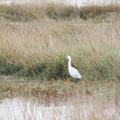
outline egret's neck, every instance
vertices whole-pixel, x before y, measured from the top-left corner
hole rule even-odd
[[[71,59],[69,59],[68,63],[68,67],[71,67]]]

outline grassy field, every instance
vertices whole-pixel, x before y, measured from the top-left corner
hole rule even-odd
[[[0,6],[0,75],[7,76],[16,76],[21,78],[34,79],[38,79],[39,81],[48,80],[62,80],[69,79],[69,75],[67,69],[67,65],[66,56],[69,55],[72,57],[72,64],[79,70],[83,77],[83,80],[120,80],[120,43],[119,39],[120,39],[120,6],[91,6],[79,8],[71,7],[50,5],[46,6],[16,6]]]
[[[44,18],[45,19],[47,18],[57,20],[72,20],[76,18],[80,20],[84,20],[84,22],[90,19],[94,21],[98,20],[99,21],[105,20],[105,19],[110,17],[113,16],[115,18],[119,17],[120,9],[119,5],[115,5],[99,6],[100,5],[93,6],[89,6],[77,8],[77,7],[61,5],[59,4],[57,5],[53,4],[49,4],[44,6],[36,5],[16,5],[6,6],[0,5],[0,20],[7,21],[28,22],[27,21],[39,20],[38,21]]]
[[[48,106],[52,103],[56,105],[61,103],[65,104],[67,101],[71,101],[74,107],[74,111],[72,115],[68,115],[66,119],[81,120],[109,120],[119,120],[120,116],[119,114],[120,98],[120,6],[91,6],[79,8],[73,7],[68,7],[59,5],[57,6],[53,5],[43,6],[13,6],[0,6],[0,99],[7,98],[24,97],[37,99],[39,102]],[[72,57],[72,65],[76,67],[82,75],[82,79],[76,83],[70,78],[67,68],[67,63],[66,56],[69,55]],[[68,113],[63,113],[60,111],[53,116],[54,119],[61,119],[57,116],[64,116]],[[32,119],[32,115],[36,117],[36,113],[35,115],[30,114],[29,118],[24,120]],[[44,120],[47,113],[46,110],[42,117]],[[5,116],[1,117],[2,116],[0,113],[0,120],[4,119]],[[27,111],[24,111],[24,117],[27,116]],[[5,120],[11,120],[10,115]],[[2,104],[0,100],[0,105]],[[31,111],[33,111],[31,106]],[[7,115],[7,112],[4,114]]]
[[[45,19],[47,20],[43,20],[24,23],[13,22],[7,23],[1,23],[0,26],[0,75],[16,75],[22,77],[22,76],[27,77],[38,77],[42,79],[64,79],[68,78],[67,65],[66,56],[69,55],[73,58],[72,64],[81,72],[83,79],[90,80],[99,80],[103,79],[112,80],[120,80],[120,48],[119,44],[120,34],[120,22],[110,23],[103,22],[101,23],[76,23],[73,21],[57,21],[49,19]]]

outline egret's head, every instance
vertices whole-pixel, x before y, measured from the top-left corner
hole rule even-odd
[[[71,60],[71,57],[69,56],[66,57],[67,60]]]

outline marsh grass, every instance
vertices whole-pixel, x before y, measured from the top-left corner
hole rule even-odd
[[[42,102],[49,104],[53,101],[52,100],[56,101],[57,102],[63,101],[69,98],[83,96],[85,95],[92,96],[96,95],[95,96],[104,98],[108,97],[108,99],[120,98],[120,87],[119,81],[112,81],[106,80],[96,81],[84,80],[77,82],[77,84],[72,81],[70,81],[67,79],[63,81],[63,80],[54,81],[56,80],[49,81],[43,81],[41,82],[37,79],[33,80],[32,78],[29,82],[27,79],[23,78],[7,77],[4,76],[0,78],[1,79],[0,84],[0,98],[5,98],[24,97],[33,98],[37,98]],[[16,80],[17,79],[19,80]]]
[[[114,80],[120,80],[120,48],[119,44],[120,34],[120,28],[119,16],[119,6],[91,6],[79,8],[64,6],[57,5],[39,6],[17,6],[14,5],[10,6],[0,6],[0,14],[3,19],[0,25],[0,75],[13,75],[21,77],[29,77],[34,78],[38,77],[42,80],[49,79],[55,79],[55,80],[68,78],[67,65],[66,56],[68,55],[72,56],[72,64],[79,70],[82,75],[84,80],[99,80],[103,79]],[[106,15],[110,13],[113,14],[114,12],[117,16],[117,21],[115,16],[109,16],[106,20],[108,23],[102,17],[102,21],[100,22],[87,20],[87,22],[77,19],[82,15],[87,17],[94,16],[98,16],[102,14]],[[77,17],[71,20],[66,19],[70,17],[72,18]],[[37,16],[34,20],[32,16]],[[55,19],[52,17],[56,17]]]
[[[77,120],[83,119],[87,120],[107,120],[105,119],[114,120],[112,119],[119,120],[120,92],[120,33],[119,10],[119,6],[103,6],[105,7],[94,6],[79,8],[61,6],[57,6],[51,5],[46,7],[30,6],[11,6],[0,6],[0,76],[0,99],[4,98],[19,97],[30,98],[34,98],[44,105],[49,106],[52,104],[57,105],[62,102],[64,104],[68,100],[73,102],[72,106],[76,109],[71,113],[70,113],[66,119]],[[68,55],[72,56],[72,65],[78,69],[82,75],[82,80],[75,83],[70,80],[67,69],[67,65],[66,56]],[[24,119],[37,119],[36,112],[37,108],[33,105],[27,107],[24,103],[23,115]],[[55,109],[48,108],[44,111],[37,113],[39,114],[43,112],[41,117],[46,120],[46,116],[49,116],[51,112],[56,114],[52,116],[54,120],[55,119],[65,117],[67,114]],[[69,109],[69,106],[63,110],[65,111],[67,109]],[[35,108],[35,113],[33,113],[33,108]],[[10,118],[9,114],[7,119],[12,119]],[[48,114],[46,115],[46,110]],[[29,112],[27,111],[29,108]]]
[[[120,13],[120,9],[119,5],[114,5],[100,6],[98,5],[94,6],[94,5],[82,7],[78,8],[73,6],[68,6],[60,4],[56,5],[57,4],[49,4],[45,5],[13,5],[9,6],[1,5],[0,8],[0,18],[3,19],[10,21],[24,22],[38,20],[44,18],[48,18],[57,20],[61,19],[66,20],[64,19],[71,20],[76,18],[78,19],[87,20],[91,19],[98,18],[101,20],[110,15],[108,14],[116,13],[115,17],[116,16]]]
[[[106,79],[111,80],[116,80],[120,79],[120,51],[119,40],[120,32],[119,34],[120,28],[119,23],[105,23],[107,22],[97,24],[93,23],[89,24],[90,23],[82,24],[74,24],[74,22],[58,21],[47,19],[40,22],[35,21],[28,23],[7,23],[1,24],[0,31],[0,37],[1,35],[0,44],[0,74],[5,75],[13,75],[31,77],[38,77],[42,79],[65,79],[68,77],[67,66],[66,56],[71,55],[73,60],[72,63],[81,73],[83,77],[83,79],[96,80]]]

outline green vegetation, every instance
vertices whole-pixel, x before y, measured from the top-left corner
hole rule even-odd
[[[69,77],[67,69],[67,65],[66,56],[69,55],[73,58],[72,64],[79,70],[82,75],[84,80],[99,80],[103,79],[112,80],[120,80],[120,50],[119,41],[120,37],[119,33],[120,29],[119,18],[120,6],[106,6],[102,7],[98,6],[93,6],[77,8],[73,7],[49,5],[47,6],[12,6],[0,6],[0,16],[1,20],[0,29],[0,75],[10,75],[22,77],[35,78],[39,78],[42,80],[49,80],[53,79],[56,80],[61,79],[63,80]],[[107,20],[112,22],[107,23],[105,20],[107,16]],[[116,15],[109,16],[110,13]],[[89,22],[91,18],[94,21]],[[101,18],[101,22],[97,19]],[[111,21],[117,21],[114,23]],[[106,17],[99,17],[104,16]]]
[[[0,6],[0,18],[3,19],[10,21],[25,22],[29,21],[38,20],[42,18],[49,18],[57,20],[60,19],[66,19],[71,20],[76,18],[78,19],[87,20],[92,19],[92,21],[95,17],[97,19],[99,18],[100,20],[104,19],[110,15],[110,14],[115,13],[119,14],[120,12],[120,7],[118,6],[111,5],[105,6],[90,6],[78,8],[76,7],[60,5],[50,5],[52,4],[45,6],[36,6],[19,6],[21,5],[14,6],[16,5],[8,6]]]
[[[89,118],[93,120],[97,120],[101,113],[102,117],[98,119],[104,119],[113,118],[117,119],[119,114],[120,98],[120,6],[91,6],[78,8],[69,6],[56,5],[40,6],[17,6],[13,5],[11,6],[0,6],[0,99],[6,98],[17,97],[30,98],[30,99],[34,98],[43,104],[51,107],[51,103],[56,106],[58,104],[62,105],[61,101],[65,106],[67,101],[72,103],[75,109],[72,116],[70,112],[70,118],[73,120],[77,119],[86,118],[87,116],[91,116]],[[68,73],[66,56],[68,56],[69,54],[72,58],[72,65],[76,67],[82,76],[82,80],[75,82],[70,77]],[[24,117],[28,115],[28,119],[36,119],[32,116],[36,115],[36,108],[33,108],[33,101],[31,106],[29,110],[25,104],[25,110],[22,109]],[[54,119],[57,119],[56,115],[60,115],[64,114],[62,109],[62,114],[58,110],[59,114],[55,114]],[[29,116],[30,110],[35,115]],[[6,107],[5,116],[7,113],[8,107]],[[44,117],[46,111],[44,108],[43,117]],[[10,119],[12,115],[8,115],[8,119]],[[80,111],[80,107],[84,109]],[[84,102],[86,106],[83,107]],[[56,110],[54,109],[53,114]],[[107,115],[105,118],[105,114]],[[111,115],[114,114],[115,116]]]

